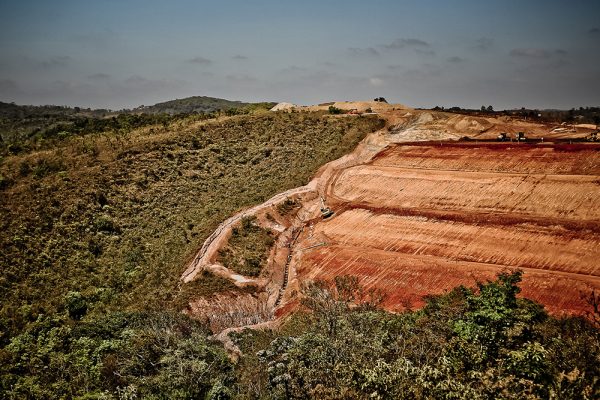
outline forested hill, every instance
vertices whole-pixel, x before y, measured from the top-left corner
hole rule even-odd
[[[147,113],[166,113],[170,114],[189,113],[206,113],[221,110],[227,110],[244,108],[250,106],[255,103],[246,103],[239,101],[234,101],[204,96],[194,96],[185,98],[167,101],[150,106],[141,106],[135,110]]]
[[[275,103],[246,103],[203,96],[194,96],[189,98],[173,100],[149,106],[141,106],[131,110],[127,109],[116,111],[105,109],[96,109],[51,105],[39,106],[0,102],[0,155],[7,152],[16,153],[36,146],[40,140],[52,141],[70,136],[101,132],[109,130],[116,131],[126,131],[148,125],[157,124],[166,124],[190,114],[199,114],[210,118],[212,113],[224,113],[228,115],[243,114],[258,110],[266,110],[272,107]]]

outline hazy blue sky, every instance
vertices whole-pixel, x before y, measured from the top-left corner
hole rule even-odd
[[[181,1],[127,0],[66,1],[0,0],[0,101],[14,101],[20,104],[54,104],[118,109],[195,95],[204,95],[244,101],[287,101],[305,104],[331,100],[368,99],[379,96],[413,106],[468,106],[493,105],[496,109],[514,107],[567,108],[600,104],[600,0],[406,1],[324,1],[300,0],[292,1]]]

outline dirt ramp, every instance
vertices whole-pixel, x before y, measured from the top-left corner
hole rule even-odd
[[[265,292],[257,294],[221,293],[208,298],[200,298],[195,300],[190,303],[186,311],[192,315],[197,319],[206,321],[214,333],[220,332],[227,328],[232,328],[258,324],[269,321],[273,318],[272,308],[267,306],[267,296]]]

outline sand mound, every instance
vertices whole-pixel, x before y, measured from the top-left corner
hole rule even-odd
[[[457,116],[449,120],[449,125],[453,126],[456,131],[459,131],[471,133],[482,132],[492,127],[494,125],[485,119],[467,116]]]
[[[369,109],[375,112],[386,111],[396,109],[404,109],[409,108],[401,104],[389,104],[384,102],[366,101],[349,101],[345,102],[335,102],[333,106],[345,110],[350,110],[355,109],[360,112],[364,112]]]
[[[290,111],[297,107],[297,106],[291,103],[286,102],[283,102],[279,103],[269,110],[272,111]]]
[[[594,124],[577,124],[573,126],[576,128],[589,129],[593,130],[598,129],[598,126]]]
[[[424,113],[420,115],[417,121],[417,123],[423,124],[426,123],[432,122],[435,120],[434,116],[430,113]]]
[[[366,101],[337,101],[339,102],[322,103],[322,104],[305,107],[304,109],[308,111],[327,111],[330,105],[345,111],[355,110],[362,113],[368,111],[369,109],[374,112],[382,112],[394,110],[405,109],[410,110],[410,108],[402,104],[389,104],[384,102]]]

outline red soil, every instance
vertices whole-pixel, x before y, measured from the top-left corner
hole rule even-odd
[[[344,169],[329,181],[327,200],[337,213],[334,217],[316,223],[312,229],[313,238],[301,237],[296,248],[308,247],[317,236],[327,242],[325,246],[303,251],[296,265],[298,279],[327,279],[346,274],[357,275],[365,286],[382,289],[387,295],[385,306],[392,310],[421,306],[425,295],[442,293],[460,284],[473,286],[477,280],[492,279],[501,270],[518,268],[523,270],[522,295],[542,303],[552,313],[584,314],[589,308],[583,297],[593,289],[600,290],[600,188],[600,147],[591,145],[561,145],[487,144],[445,144],[441,145],[395,145],[380,153],[370,164]]]
[[[424,297],[433,294],[442,294],[459,285],[474,287],[476,282],[490,280],[506,268],[491,264],[456,262],[435,256],[411,255],[388,251],[374,250],[365,251],[365,248],[338,246],[317,249],[304,257],[299,272],[306,279],[324,279],[329,280],[339,275],[351,275],[358,276],[362,285],[368,288],[380,288],[386,295],[384,307],[393,311],[400,311],[407,308],[416,308],[424,305]],[[594,288],[600,288],[600,278],[574,274],[564,274],[545,271],[524,269],[522,287],[522,296],[535,300],[545,305],[547,310],[554,314],[583,314],[589,307],[582,299],[582,295],[588,293]]]

